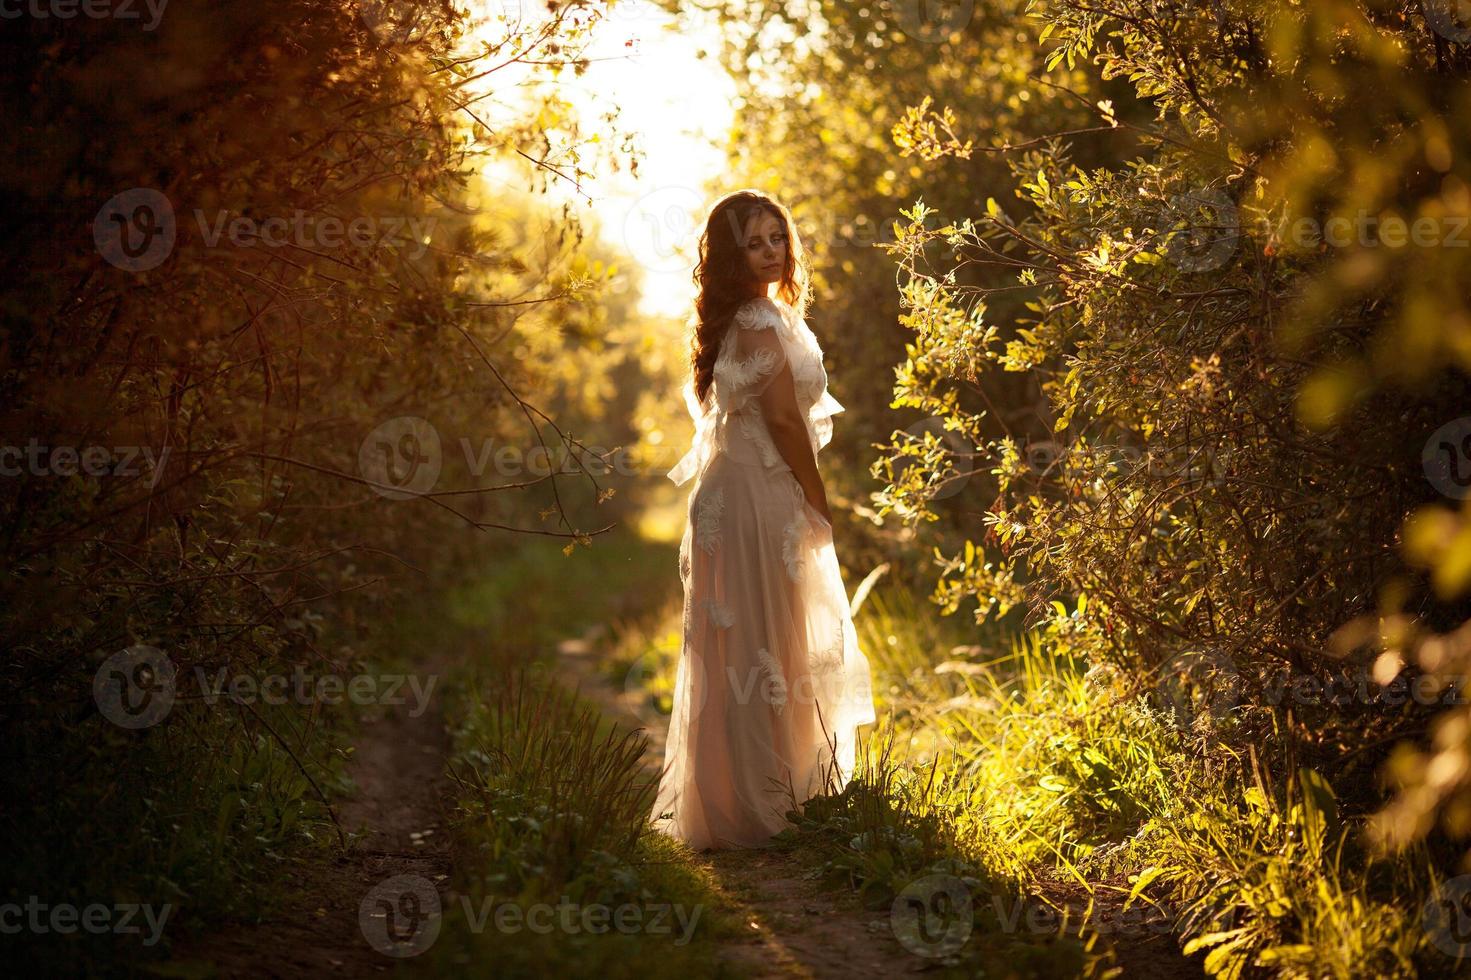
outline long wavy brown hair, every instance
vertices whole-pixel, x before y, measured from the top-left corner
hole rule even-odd
[[[746,228],[751,219],[764,210],[779,218],[788,244],[782,276],[777,285],[777,297],[793,308],[799,317],[805,316],[810,300],[810,270],[807,256],[787,207],[756,190],[742,190],[726,195],[713,207],[699,242],[699,261],[692,276],[698,288],[695,329],[691,345],[691,364],[697,398],[703,404],[713,380],[713,367],[719,355],[721,339],[736,309],[752,296],[753,283],[743,249]]]

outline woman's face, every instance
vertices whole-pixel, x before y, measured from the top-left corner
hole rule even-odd
[[[788,250],[788,243],[783,224],[777,215],[763,209],[748,221],[741,246],[746,258],[751,279],[764,287],[780,281],[786,266]]]

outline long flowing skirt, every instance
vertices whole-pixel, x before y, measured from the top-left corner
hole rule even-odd
[[[820,792],[841,789],[852,776],[857,726],[874,722],[869,665],[859,646],[834,548],[831,526],[807,501],[790,469],[771,470],[717,454],[694,484],[679,554],[684,592],[683,643],[678,667],[664,768],[652,816],[656,827],[698,848],[757,847],[787,825],[786,813]]]

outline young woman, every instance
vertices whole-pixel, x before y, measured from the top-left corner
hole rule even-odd
[[[664,768],[652,816],[657,827],[698,849],[760,846],[787,824],[786,813],[814,795],[846,786],[854,767],[856,727],[874,722],[869,665],[858,644],[833,546],[831,515],[815,454],[831,440],[832,416],[844,409],[827,391],[822,349],[803,319],[809,299],[807,260],[786,207],[756,191],[741,191],[724,197],[712,210],[701,238],[692,373],[683,396],[697,427],[692,448],[667,475],[678,485],[694,479],[678,563],[684,591],[683,639]]]

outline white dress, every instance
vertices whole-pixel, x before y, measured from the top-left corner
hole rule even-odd
[[[652,816],[655,826],[698,849],[759,846],[787,824],[785,813],[820,792],[845,787],[854,770],[856,727],[875,722],[868,658],[860,650],[833,544],[832,527],[810,504],[766,428],[760,397],[774,383],[769,399],[794,399],[806,422],[814,454],[830,441],[833,415],[845,409],[827,390],[823,353],[810,329],[786,303],[759,297],[737,311],[722,341],[706,402],[697,402],[691,377],[683,394],[697,428],[691,449],[667,475],[678,485],[694,478],[678,560],[684,593],[683,634],[664,767]]]

